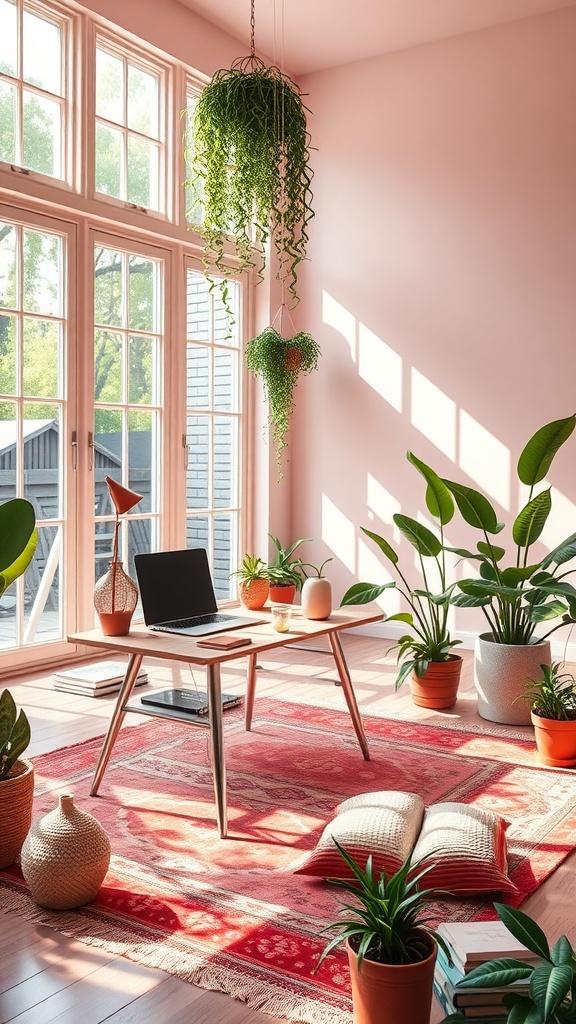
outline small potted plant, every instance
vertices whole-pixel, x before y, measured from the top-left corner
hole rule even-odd
[[[244,557],[241,567],[230,575],[239,579],[239,599],[245,607],[252,610],[257,610],[263,607],[268,597],[269,591],[269,583],[266,563],[259,557],[254,554],[249,554]]]
[[[537,966],[510,958],[503,958],[487,961],[471,971],[460,984],[471,989],[477,987],[488,988],[512,985],[517,981],[529,982],[529,994],[514,993],[513,988],[503,996],[504,1008],[508,1011],[507,1024],[572,1024],[575,1018],[576,996],[576,954],[566,936],[562,936],[551,949],[543,931],[530,917],[518,909],[495,902],[494,906],[500,918],[511,933],[541,961]],[[471,1019],[455,1012],[444,1018],[441,1024],[455,1024]]]
[[[332,590],[330,582],[323,574],[324,566],[333,559],[329,557],[322,562],[320,566],[302,562],[300,567],[306,578],[302,586],[301,595],[302,612],[307,619],[314,620],[323,620],[328,618],[332,611]],[[313,570],[310,575],[306,570]]]
[[[539,760],[544,764],[555,767],[576,767],[576,680],[571,673],[561,672],[562,664],[554,661],[551,665],[541,664],[542,678],[530,681],[522,697],[531,704],[531,719],[535,729],[535,736]]]
[[[415,705],[433,709],[448,709],[456,703],[462,662],[462,657],[453,653],[453,648],[462,641],[451,638],[448,626],[450,597],[455,585],[447,582],[446,549],[444,545],[443,529],[453,516],[454,508],[449,492],[445,501],[441,482],[435,473],[418,460],[414,455],[408,452],[408,459],[424,476],[428,484],[427,501],[429,511],[437,518],[439,525],[439,537],[419,521],[399,513],[393,515],[393,521],[403,535],[416,550],[421,568],[423,585],[411,587],[399,564],[399,556],[386,539],[375,533],[363,528],[363,532],[376,544],[391,563],[400,580],[379,585],[361,582],[353,585],[345,594],[341,606],[364,604],[376,599],[388,588],[396,586],[411,610],[399,612],[387,617],[387,622],[399,621],[407,624],[412,632],[403,635],[389,650],[397,650],[399,669],[395,684],[396,691],[410,675],[412,698]],[[439,593],[433,593],[428,581],[427,559],[433,559],[440,586]]]
[[[270,585],[270,601],[275,602],[289,604],[293,602],[295,593],[300,591],[303,581],[303,575],[301,569],[301,561],[292,557],[295,551],[302,543],[310,542],[312,538],[301,538],[287,548],[283,547],[278,537],[268,534],[276,550],[275,561],[268,564],[266,572]]]
[[[14,700],[9,690],[5,689],[0,695],[0,869],[11,865],[17,858],[31,824],[34,786],[34,772],[32,762],[21,757],[30,743],[30,727],[27,717],[22,709],[18,711]]]
[[[339,934],[329,942],[319,958],[316,970],[333,948],[345,939],[350,969],[355,1021],[371,1024],[429,1024],[432,999],[433,979],[438,943],[445,949],[445,943],[429,925],[424,913],[428,905],[441,895],[437,889],[420,889],[420,882],[430,868],[419,870],[419,864],[408,858],[395,874],[388,877],[384,871],[377,879],[373,873],[371,856],[367,861],[365,870],[334,840],[342,857],[354,876],[352,881],[328,879],[353,897],[354,903],[342,902],[346,917],[327,925],[323,930],[337,929]]]
[[[269,418],[272,428],[272,436],[275,447],[278,476],[282,477],[282,454],[287,442],[285,438],[289,426],[293,405],[293,393],[300,374],[308,374],[316,369],[320,352],[319,346],[309,334],[301,332],[288,339],[281,336],[273,326],[269,326],[261,334],[249,341],[246,347],[246,364],[249,370],[262,379],[265,398],[269,404]]]

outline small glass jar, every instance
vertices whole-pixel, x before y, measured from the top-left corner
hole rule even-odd
[[[290,627],[290,621],[292,609],[292,606],[288,604],[273,603],[271,606],[271,621],[273,628],[279,632],[288,632]]]

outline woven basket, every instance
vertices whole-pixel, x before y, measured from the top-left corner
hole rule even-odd
[[[33,823],[22,849],[21,860],[22,873],[34,899],[40,906],[56,910],[67,910],[82,906],[94,899],[108,870],[111,851],[109,839],[97,819],[76,807],[72,795],[67,794],[59,796],[59,806]]]
[[[34,787],[34,770],[32,762],[26,759],[20,759],[15,762],[6,779],[0,780],[0,869],[7,867],[16,861],[31,824]]]

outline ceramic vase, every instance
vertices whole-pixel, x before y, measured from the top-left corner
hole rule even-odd
[[[32,817],[34,786],[34,769],[31,761],[21,758],[14,763],[7,777],[0,781],[0,869],[10,866],[17,860],[31,823]]]
[[[491,633],[484,633],[477,638],[475,649],[474,668],[474,681],[478,696],[478,714],[485,719],[502,724],[531,725],[531,711],[529,701],[521,699],[529,682],[542,678],[541,664],[551,664],[550,642],[546,640],[526,645],[517,645],[494,643]]]
[[[108,838],[100,823],[90,814],[76,808],[73,795],[61,795],[57,808],[34,822],[22,848],[21,857],[22,873],[36,902],[47,909],[66,910],[79,907],[93,900],[99,890],[108,869],[111,850]]]
[[[364,959],[358,971],[357,955],[346,941],[350,971],[353,1005],[353,1024],[423,1024],[429,1024],[432,1001],[434,968],[437,954],[436,944],[424,934],[430,953],[426,959],[412,964],[402,965],[383,964]]]
[[[138,601],[138,589],[136,585],[123,569],[122,561],[111,561],[107,572],[97,581],[94,592],[94,605],[97,612],[103,633],[108,636],[119,636],[127,634],[130,629],[131,620]]]
[[[447,661],[441,662],[431,662],[423,677],[419,677],[412,673],[410,683],[413,704],[430,709],[445,710],[454,706],[456,702],[462,665],[462,657],[458,655],[450,655]]]
[[[311,620],[323,620],[328,618],[332,611],[332,588],[329,580],[323,577],[310,577],[305,580],[302,589],[301,600],[302,610],[305,617]]]

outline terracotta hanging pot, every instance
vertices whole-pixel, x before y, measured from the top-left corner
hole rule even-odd
[[[266,602],[269,592],[269,582],[265,579],[252,579],[254,580],[240,582],[238,590],[241,603],[249,610],[258,610],[262,608]]]
[[[413,964],[401,965],[383,964],[364,959],[358,972],[356,952],[346,941],[350,970],[353,1004],[353,1024],[423,1024],[429,1024],[432,1001],[434,968],[437,952],[436,943],[424,932],[423,937],[430,952],[426,959]]]
[[[413,703],[418,706],[430,709],[441,710],[453,707],[456,703],[462,665],[462,656],[452,654],[446,662],[431,662],[424,676],[419,677],[412,673],[410,683]]]
[[[503,724],[530,725],[530,705],[528,701],[519,699],[524,693],[529,682],[542,677],[541,664],[551,664],[551,648],[548,640],[525,645],[502,644],[494,642],[491,633],[484,633],[477,638],[474,661],[474,681],[478,696],[478,713],[484,719]]]
[[[14,763],[7,777],[0,781],[0,869],[13,864],[17,859],[31,824],[34,792],[34,769],[31,760],[21,758]]]
[[[299,347],[288,345],[285,352],[285,368],[289,371],[297,371],[302,366],[302,353]]]
[[[576,766],[576,720],[551,720],[538,715],[531,711],[531,720],[535,730],[538,760],[547,766],[572,768]]]

